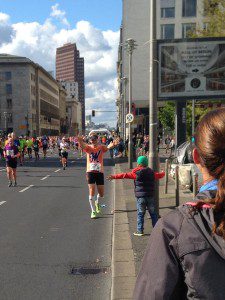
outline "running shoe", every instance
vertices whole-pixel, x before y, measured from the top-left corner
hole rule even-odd
[[[9,180],[8,187],[11,187],[12,185],[12,181],[10,181]]]
[[[143,236],[144,236],[144,233],[142,232],[134,232],[133,235],[136,236],[140,236],[138,237]]]
[[[94,210],[91,214],[91,219],[93,219],[97,218],[97,214]]]
[[[13,185],[15,188],[17,186],[17,182],[15,181]]]
[[[67,169],[65,168],[67,167],[63,166],[63,170]]]
[[[100,203],[95,203],[96,211],[97,214],[100,214],[101,212],[101,208],[99,204]]]

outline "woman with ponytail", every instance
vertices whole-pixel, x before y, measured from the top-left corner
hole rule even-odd
[[[198,299],[221,300],[225,299],[225,108],[212,111],[204,116],[197,127],[195,137],[195,146],[193,150],[193,159],[203,176],[203,184],[194,202],[189,202],[179,207],[159,220],[152,232],[149,243],[136,284],[134,295],[134,299],[142,300],[183,299]]]

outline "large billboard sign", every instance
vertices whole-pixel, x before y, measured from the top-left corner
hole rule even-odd
[[[158,41],[159,68],[158,73],[159,78],[158,93],[159,100],[198,99],[221,99],[225,98],[225,38],[213,38],[211,39],[194,39],[165,41]]]

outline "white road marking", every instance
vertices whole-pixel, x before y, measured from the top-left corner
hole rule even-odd
[[[6,169],[5,167],[4,169],[0,169],[0,172],[7,170]]]
[[[7,202],[5,201],[1,201],[0,204],[1,205]]]
[[[29,189],[35,185],[29,185],[28,187],[24,188],[24,189],[19,191],[19,192],[23,192]]]
[[[51,175],[48,175],[46,176],[39,180],[45,180],[46,179]]]
[[[62,169],[58,169],[54,171],[56,173],[60,171]]]

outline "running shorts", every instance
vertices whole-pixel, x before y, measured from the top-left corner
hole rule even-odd
[[[68,158],[68,152],[64,151],[62,152],[61,153],[62,158]]]
[[[11,168],[16,169],[17,167],[17,160],[11,159],[12,160],[6,161],[6,166]]]
[[[87,171],[86,176],[88,183],[89,184],[104,185],[104,174],[100,172],[88,172]]]

